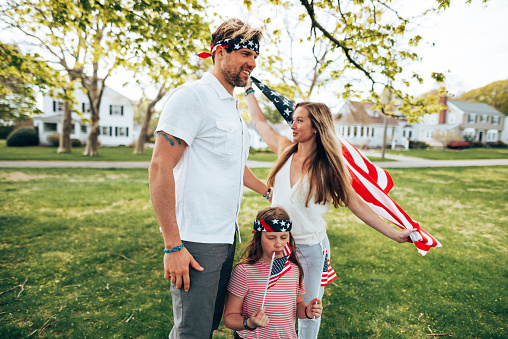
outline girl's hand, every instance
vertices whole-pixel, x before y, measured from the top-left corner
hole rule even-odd
[[[265,313],[266,308],[260,308],[260,309],[253,313],[247,321],[248,322],[248,326],[253,328],[255,327],[259,327],[263,328],[269,325],[269,319],[268,317]]]
[[[308,316],[312,318],[318,318],[321,316],[323,307],[322,306],[321,301],[319,298],[315,298],[308,304],[305,311]]]

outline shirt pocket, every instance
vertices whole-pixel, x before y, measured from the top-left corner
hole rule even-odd
[[[242,141],[241,136],[241,124],[227,120],[216,120],[216,126],[214,144],[214,148],[215,152],[223,154],[235,154],[239,153],[240,149],[240,145]]]

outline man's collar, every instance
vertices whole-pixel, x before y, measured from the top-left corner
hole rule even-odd
[[[220,100],[231,98],[236,99],[231,95],[229,93],[214,75],[206,71],[203,75],[202,79],[211,85],[216,91],[218,95]]]

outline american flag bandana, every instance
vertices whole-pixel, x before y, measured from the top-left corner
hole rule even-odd
[[[376,166],[360,151],[345,139],[341,136],[338,136],[344,158],[352,179],[352,186],[355,191],[360,197],[375,213],[403,229],[416,229],[416,231],[411,233],[410,238],[417,248],[420,254],[424,256],[431,247],[442,247],[441,243],[426,231],[416,222],[410,217],[406,213],[397,203],[387,195],[393,186],[393,182],[388,172]],[[288,124],[292,124],[292,119],[295,103],[275,91],[264,85],[257,79],[251,76],[252,81],[275,106]]]
[[[290,270],[291,266],[290,267],[289,257],[292,251],[288,243],[287,242],[283,250],[283,256],[280,258],[272,261],[271,269],[269,275],[267,289],[268,289],[274,286],[280,277],[281,277]]]
[[[323,252],[323,258],[324,258],[323,262],[323,266],[321,278],[321,285],[319,286],[326,286],[332,281],[337,278],[337,276],[335,272],[331,266],[330,263],[328,256],[328,251],[326,250],[324,251]]]
[[[223,39],[216,42],[211,48],[210,53],[205,52],[198,54],[199,57],[205,59],[211,57],[214,52],[219,45],[224,47],[230,52],[234,50],[238,50],[244,48],[253,50],[259,56],[259,41],[254,37],[248,40],[243,41],[243,37],[239,36],[234,39]]]
[[[253,233],[257,231],[274,232],[282,232],[291,231],[292,227],[292,222],[289,220],[279,220],[275,219],[271,220],[270,219],[262,220],[264,219],[254,220],[254,226]]]

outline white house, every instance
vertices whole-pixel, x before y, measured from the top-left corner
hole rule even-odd
[[[264,142],[258,133],[253,122],[245,122],[248,129],[250,138],[250,147],[257,149],[268,148],[267,144]],[[280,124],[274,124],[269,121],[268,120],[268,124],[274,129],[274,131],[283,136],[284,136],[290,140],[292,140],[292,131],[288,124],[284,123]]]
[[[100,124],[99,143],[103,146],[114,146],[129,145],[136,141],[140,132],[140,126],[134,123],[134,106],[131,100],[106,86],[101,101],[99,126]],[[48,137],[53,134],[62,132],[62,122],[64,102],[45,95],[43,99],[43,114],[33,118],[34,125],[38,127],[40,142],[42,144],[49,144]],[[91,119],[89,99],[83,91],[80,86],[76,86],[75,95],[78,104],[77,108],[81,114],[72,113],[72,126],[71,139],[78,139],[86,144]]]

